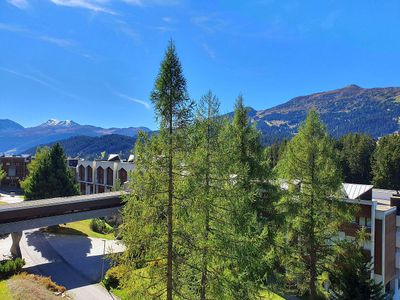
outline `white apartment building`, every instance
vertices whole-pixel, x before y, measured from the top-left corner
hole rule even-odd
[[[111,154],[107,160],[79,160],[76,167],[76,178],[79,185],[81,194],[90,194],[108,192],[117,187],[117,183],[124,185],[128,180],[130,171],[132,171],[134,167],[133,162],[133,155],[131,155],[127,161],[121,160],[119,156],[115,154]]]

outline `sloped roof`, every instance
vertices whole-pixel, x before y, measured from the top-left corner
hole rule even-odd
[[[369,191],[373,188],[373,185],[356,184],[346,183],[342,183],[344,193],[348,199],[357,199]]]
[[[119,155],[117,154],[110,154],[108,160],[109,161],[120,161]]]

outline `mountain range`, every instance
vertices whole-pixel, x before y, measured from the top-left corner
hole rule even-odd
[[[330,133],[334,137],[339,137],[351,132],[366,133],[376,138],[399,131],[400,113],[400,87],[376,88],[362,88],[356,85],[350,85],[343,88],[294,98],[287,102],[269,109],[256,111],[249,108],[249,116],[252,121],[256,123],[263,136],[264,141],[267,145],[276,139],[289,138],[297,132],[299,124],[305,119],[308,111],[313,107],[317,110]]]
[[[67,139],[71,137],[80,136],[96,137],[113,134],[123,135],[133,137],[137,136],[138,132],[141,130],[147,132],[151,130],[145,127],[113,128],[103,128],[90,125],[82,125],[70,120],[62,121],[51,119],[44,123],[34,127],[25,128],[17,123],[7,119],[5,120],[0,120],[0,152],[13,154],[23,152],[28,149],[39,145],[51,143],[55,141]]]
[[[350,85],[343,88],[296,97],[283,104],[264,110],[256,110],[248,107],[248,114],[250,119],[262,133],[264,143],[269,144],[276,140],[284,138],[289,138],[297,132],[299,124],[304,120],[309,110],[313,107],[318,111],[328,130],[335,138],[351,132],[367,133],[376,138],[399,131],[400,117],[400,87],[374,88],[365,88],[355,85]],[[36,127],[25,128],[10,120],[0,120],[0,152],[20,153],[38,145],[47,144],[77,136],[85,136],[86,143],[94,143],[89,137],[98,137],[113,134],[135,137],[139,130],[150,132],[147,127],[111,128],[107,129],[88,125],[81,125],[72,121],[59,121],[51,118],[50,120]],[[80,145],[85,146],[82,139]],[[229,112],[228,117],[234,114]],[[113,141],[117,141],[114,136]],[[98,138],[97,142],[102,140]]]
[[[103,151],[108,155],[114,153],[119,154],[122,159],[127,159],[136,141],[136,137],[114,134],[110,134],[97,137],[81,136],[74,136],[64,140],[58,141],[63,148],[65,153],[69,157],[78,157],[88,159],[92,159],[99,158]],[[33,147],[22,152],[26,154],[35,155],[37,147]],[[37,145],[40,146],[51,146],[56,142],[54,142],[43,145]]]

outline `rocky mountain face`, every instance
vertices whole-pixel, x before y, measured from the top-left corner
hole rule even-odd
[[[400,88],[395,87],[381,88],[362,88],[356,85],[351,85],[340,89],[303,96],[294,98],[285,103],[269,109],[256,111],[249,109],[249,116],[252,121],[256,123],[263,135],[264,142],[268,144],[272,142],[276,139],[289,138],[297,132],[299,124],[305,119],[308,111],[312,108],[316,109],[325,123],[330,133],[336,138],[351,132],[367,133],[376,138],[399,131],[400,113]]]
[[[21,152],[32,147],[36,147],[37,145],[46,144],[56,141],[65,139],[76,136],[85,136],[94,137],[113,134],[118,134],[135,137],[141,129],[146,132],[150,132],[150,128],[142,127],[116,128],[104,128],[88,125],[82,125],[70,120],[60,121],[55,119],[51,119],[46,122],[35,127],[25,128],[14,122],[7,120],[0,120],[0,153],[9,153],[13,154]],[[9,125],[5,126],[2,126],[3,123]]]

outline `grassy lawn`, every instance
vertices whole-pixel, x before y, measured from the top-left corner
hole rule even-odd
[[[260,293],[260,299],[265,300],[284,300],[284,298],[274,293],[264,289]],[[119,288],[113,289],[113,287],[110,291],[122,300],[129,300],[130,298],[128,294],[127,290],[121,289]],[[133,271],[144,277],[148,277],[148,268],[147,267]],[[140,285],[140,281],[143,280],[147,280],[145,279],[139,279],[139,281],[135,282],[135,286],[133,288]]]
[[[9,203],[0,201],[0,205],[4,205]]]
[[[78,222],[69,223],[65,225],[60,225],[60,227],[54,230],[55,229],[47,229],[46,231],[48,232],[61,234],[78,235],[82,235],[95,238],[100,238],[110,240],[114,240],[115,238],[114,234],[113,233],[105,234],[98,233],[91,230],[90,225],[90,220],[84,220],[82,221],[76,221]]]
[[[260,293],[261,299],[266,300],[284,300],[284,298],[274,293],[267,291],[262,291],[264,292]],[[111,289],[111,292],[116,296],[122,300],[127,300],[129,299],[128,295],[126,291],[122,289]]]
[[[122,300],[127,300],[129,299],[128,295],[126,291],[122,289],[111,289],[111,292],[116,296]]]
[[[264,291],[260,293],[261,299],[268,300],[284,300],[284,298],[274,293],[268,291]]]
[[[0,281],[0,299],[5,300],[11,300],[13,299],[11,294],[9,290],[7,285],[7,281],[3,280],[4,281]]]

